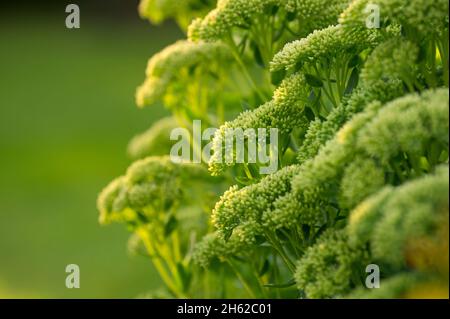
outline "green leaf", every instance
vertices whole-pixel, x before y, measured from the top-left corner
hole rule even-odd
[[[249,178],[245,177],[244,177],[237,176],[235,179],[237,183],[238,183],[242,185],[247,186],[253,184],[253,183]]]
[[[308,107],[309,108],[305,108],[303,113],[308,120],[311,121],[315,120],[316,117],[313,111]]]
[[[247,45],[248,39],[248,35],[246,35],[248,34],[244,35],[241,41],[238,45],[239,51],[241,55],[243,55],[246,47]]]
[[[350,94],[357,85],[359,81],[359,73],[357,68],[353,68],[352,72],[348,81],[346,89],[345,88],[344,94]]]
[[[311,112],[312,110],[312,116],[308,119],[313,120],[319,115],[320,105],[320,100],[322,92],[321,90],[315,89],[311,89],[310,94],[308,98],[308,105]],[[305,113],[306,116],[308,117],[309,116]],[[315,92],[316,90],[317,92],[317,93]]]
[[[193,65],[192,65],[188,68],[188,72],[190,76],[194,75],[195,72],[198,65],[198,63]]]
[[[264,7],[263,11],[265,15],[272,15],[272,16],[276,14],[278,12],[279,8],[279,6],[275,6],[277,5],[273,6],[268,6]]]
[[[289,21],[293,21],[296,17],[296,12],[288,12],[286,15],[286,19]]]
[[[267,273],[270,269],[270,264],[268,260],[266,258],[259,272],[259,276],[262,276]]]
[[[137,211],[136,214],[140,223],[145,224],[146,224],[150,221],[148,219],[142,211]]]
[[[303,66],[303,62],[300,62],[300,61],[296,63],[293,69],[294,73],[299,71],[301,70]]]
[[[360,59],[359,55],[355,55],[355,57],[354,55],[350,61],[349,60],[348,67],[351,68],[356,67],[358,65],[362,62],[361,57]]]
[[[285,28],[285,26],[280,27],[277,31],[276,29],[273,39],[273,42],[277,42],[280,39],[284,32]]]
[[[323,83],[321,79],[311,74],[305,74],[305,78],[307,83],[311,86],[314,87],[322,87],[323,85]]]
[[[172,215],[170,215],[164,226],[164,236],[167,237],[171,235],[171,234],[176,228],[178,226],[178,222],[176,218]]]
[[[322,92],[323,91],[315,89],[318,91],[317,95],[314,89],[311,89],[310,94],[308,97],[309,106],[310,104],[312,108],[318,105],[320,101],[320,99]]]
[[[189,272],[180,262],[178,263],[177,263],[176,267],[182,283],[183,289],[183,291],[187,291],[189,288],[191,282],[192,276],[191,272]]]
[[[279,10],[279,6],[273,6],[272,9],[272,13],[271,11],[272,15],[275,15]]]
[[[276,86],[278,86],[282,81],[285,78],[286,74],[286,70],[284,69],[282,69],[271,73],[271,83]]]
[[[243,111],[250,110],[252,109],[251,105],[246,101],[245,100],[241,100],[241,106],[243,110]]]
[[[327,229],[329,225],[325,224],[323,225],[317,230],[315,234],[314,233],[315,238],[317,238]]]
[[[223,236],[225,241],[229,241],[228,240],[231,236],[233,232],[232,230],[225,230],[223,231],[222,232]]]
[[[166,211],[170,209],[174,204],[174,200],[172,199],[166,199],[163,204],[164,210],[166,210]]]
[[[308,240],[310,233],[310,228],[311,230],[310,226],[309,226],[305,224],[303,224],[302,227],[302,232],[306,240]]]
[[[295,280],[293,278],[288,281],[288,282],[281,284],[267,284],[263,285],[266,287],[273,288],[287,288],[295,285]]]
[[[417,58],[417,62],[421,62],[425,61],[425,60],[427,56],[427,49],[422,46],[419,46],[419,50]]]
[[[246,263],[247,262],[245,258],[244,258],[240,256],[235,255],[231,256],[231,259],[235,260],[234,261]]]
[[[265,64],[263,60],[261,52],[258,46],[252,42],[252,44],[251,46],[253,51],[253,55],[256,62],[260,67],[265,68]]]
[[[208,73],[213,79],[218,80],[219,80],[220,76],[215,72],[209,71]]]
[[[264,245],[262,244],[267,243],[266,238],[264,236],[258,235],[256,236],[255,237],[255,241],[256,245]]]

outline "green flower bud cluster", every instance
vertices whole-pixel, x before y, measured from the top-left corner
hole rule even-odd
[[[378,158],[382,163],[386,163],[391,159],[402,153],[406,153],[412,156],[420,156],[425,153],[426,145],[434,141],[442,146],[447,147],[449,142],[447,133],[449,129],[448,123],[449,119],[448,114],[449,103],[448,90],[446,89],[425,91],[421,96],[414,94],[395,100],[384,107],[375,118],[370,121],[367,126],[363,128],[359,134],[357,145],[371,156]]]
[[[183,184],[187,177],[186,175],[193,176],[207,176],[207,170],[195,164],[173,164],[168,156],[162,157],[150,157],[137,161],[130,166],[124,176],[118,178],[109,184],[101,193],[98,198],[97,206],[100,213],[100,223],[105,224],[113,222],[136,222],[139,220],[143,222],[162,217],[160,214],[171,212],[182,201],[184,196]]]
[[[261,228],[255,221],[247,221],[235,228],[232,234],[226,241],[221,234],[217,232],[206,235],[195,247],[192,255],[193,261],[203,267],[207,267],[214,259],[218,259],[222,261],[233,256],[244,256],[256,243],[257,237],[261,235]]]
[[[426,146],[433,142],[438,144],[438,149],[445,149],[448,145],[448,93],[446,89],[428,91],[420,96],[413,94],[395,100],[383,106],[379,103],[374,103],[363,112],[356,115],[339,130],[335,138],[329,141],[319,152],[317,156],[305,162],[299,175],[294,178],[292,184],[293,190],[302,194],[306,198],[333,198],[342,178],[349,180],[340,187],[351,186],[342,192],[345,199],[356,193],[367,194],[368,190],[373,190],[376,185],[382,186],[383,173],[389,170],[389,162],[394,159],[398,162],[398,155],[403,154],[408,154],[415,174],[421,174],[422,170],[417,165],[418,158],[427,154]],[[355,174],[362,176],[370,171],[372,173],[364,179],[368,182],[360,185],[350,182]],[[371,159],[375,160],[371,164],[346,166],[355,161],[367,162]],[[330,192],[318,195],[317,190]],[[427,163],[434,166],[439,160],[434,163]],[[438,152],[437,158],[442,154]],[[361,171],[357,172],[359,166]]]
[[[448,29],[448,1],[444,0],[426,1],[428,0],[354,0],[351,4],[341,15],[339,22],[350,29],[361,28],[366,28],[366,21],[370,13],[367,9],[369,4],[378,6],[380,14],[380,22],[385,23],[398,24],[411,29],[425,37],[431,37],[444,28]],[[411,34],[411,36],[417,36],[417,34]]]
[[[259,16],[264,16],[266,10],[276,7],[284,7],[290,11],[292,8],[292,1],[270,0],[219,0],[216,9],[212,10],[204,19],[199,18],[193,21],[188,30],[188,35],[191,40],[195,40],[216,41],[223,38],[229,34],[233,28],[238,27],[245,29],[249,28],[252,22],[252,20]]]
[[[380,80],[368,86],[359,87],[349,98],[344,99],[338,107],[332,110],[325,120],[317,119],[311,122],[307,131],[303,142],[299,150],[297,159],[300,164],[314,157],[325,143],[333,138],[336,133],[346,122],[350,120],[352,116],[364,110],[367,105],[374,101],[378,101],[384,104],[404,94],[402,82],[398,80],[384,81]]]
[[[225,193],[215,207],[212,217],[214,225],[224,234],[230,234],[235,226],[249,219],[263,222],[265,226],[279,228],[292,226],[300,222],[304,224],[315,225],[326,222],[330,213],[337,207],[351,208],[368,196],[376,192],[386,184],[385,175],[388,170],[387,161],[398,156],[398,152],[417,152],[416,144],[423,145],[430,141],[444,138],[441,142],[445,145],[445,132],[448,131],[448,120],[446,116],[448,108],[448,94],[443,90],[425,92],[422,96],[412,95],[395,100],[383,106],[380,102],[373,103],[363,112],[356,115],[319,151],[318,155],[299,166],[291,166],[291,172],[286,169],[267,177],[260,182],[240,189],[236,185]],[[413,136],[408,113],[418,112],[413,121],[420,128],[415,130],[418,136]],[[384,148],[373,152],[372,139]],[[420,125],[421,121],[431,124],[426,127]],[[288,194],[291,188],[290,184],[292,176],[292,186],[293,194]],[[379,138],[385,135],[385,143]]]
[[[177,96],[177,90],[179,90],[185,85],[189,86],[193,79],[196,70],[202,70],[201,75],[206,74],[224,63],[230,63],[230,55],[228,49],[224,46],[220,44],[204,43],[195,43],[188,41],[180,40],[152,57],[148,63],[145,82],[137,89],[136,98],[137,105],[141,107],[151,105],[165,98],[165,103],[171,105],[170,100],[174,98],[173,95]]]
[[[159,24],[166,20],[171,18],[175,19],[182,28],[186,28],[192,19],[196,16],[206,14],[215,4],[217,0],[141,0],[138,8],[140,16],[147,19],[154,24]]]
[[[225,37],[231,33],[234,28],[247,29],[259,18],[264,17],[268,18],[275,13],[281,8],[286,12],[292,15],[291,20],[297,19],[300,21],[302,34],[307,34],[317,28],[321,28],[326,27],[337,22],[337,17],[349,2],[348,0],[308,0],[304,1],[294,0],[220,0],[217,5],[216,9],[211,11],[204,19],[198,19],[193,22],[189,29],[189,35],[190,39],[212,41],[216,41]]]
[[[348,54],[353,56],[365,49],[375,46],[380,40],[376,37],[367,37],[362,41],[349,36],[342,30],[341,26],[337,25],[324,28],[326,29],[316,30],[305,38],[288,43],[280,52],[276,54],[271,63],[271,71],[276,71],[283,70],[289,71],[295,69],[304,64],[315,63],[323,59],[330,61],[340,56]]]
[[[347,229],[350,243],[358,245],[369,243],[373,258],[393,267],[406,267],[405,251],[410,239],[431,236],[442,219],[442,215],[448,214],[449,204],[448,192],[449,188],[449,170],[447,164],[437,167],[435,173],[408,182],[395,188],[388,186],[367,199],[360,204],[351,212]]]
[[[347,7],[351,0],[311,0],[307,1],[303,0],[296,0],[296,11],[298,18],[301,22],[300,22],[303,33],[307,35],[315,30],[319,30],[336,24],[338,15]]]
[[[169,154],[174,142],[170,140],[170,135],[173,129],[174,129],[180,126],[173,117],[166,117],[156,122],[146,131],[134,137],[130,142],[128,146],[128,153],[131,158],[138,159],[150,156],[160,156]]]
[[[369,195],[373,194],[385,185],[385,172],[382,166],[380,165],[374,160],[370,158],[365,158],[361,157],[352,162],[345,168],[341,182],[340,188],[341,188],[340,196],[340,200],[339,200],[341,207],[353,207]]]
[[[216,204],[211,217],[213,224],[218,230],[223,237],[229,237],[235,227],[243,223],[249,221],[254,221],[260,223],[264,211],[270,210],[274,200],[290,191],[290,180],[299,168],[294,165],[280,170],[277,172],[262,179],[259,183],[250,185],[240,189],[236,186],[233,186],[221,196],[220,200]]]
[[[449,185],[448,0],[141,0],[140,15],[157,24],[171,17],[187,30],[188,40],[179,41],[155,55],[148,63],[145,83],[137,89],[136,100],[140,107],[161,103],[172,112],[172,117],[163,119],[129,142],[129,154],[137,161],[103,190],[98,199],[101,223],[124,222],[134,234],[129,241],[129,251],[151,258],[171,297],[181,298],[242,296],[256,298],[288,297],[327,298],[420,297],[424,290],[431,295],[448,294],[448,237]],[[173,163],[167,155],[172,145],[168,135],[179,125],[185,126],[194,155],[212,153],[207,168],[199,164]],[[380,265],[381,289],[369,289],[364,286],[368,264]],[[200,128],[218,127],[210,144],[198,130],[191,120],[201,120]]]
[[[412,42],[398,38],[393,38],[377,46],[367,60],[365,66],[361,73],[361,78],[365,85],[369,86],[373,83],[379,82],[380,79],[386,81],[394,79],[400,79],[411,86],[417,78],[417,61],[419,52],[419,48]]]
[[[383,279],[383,284],[379,288],[375,289],[369,289],[365,287],[360,287],[356,289],[349,294],[344,297],[354,299],[391,299],[404,298],[406,293],[414,287],[423,281],[423,277],[416,273],[412,272],[404,272],[389,278]]]
[[[367,263],[368,257],[365,249],[358,247],[352,247],[347,244],[347,236],[343,230],[338,230],[330,229],[323,234],[316,243],[307,250],[302,258],[298,261],[295,276],[296,283],[299,289],[305,291],[307,298],[327,298],[342,295],[348,292],[355,283],[351,282],[356,273],[361,272],[361,265]]]
[[[216,176],[222,174],[226,168],[235,164],[236,158],[236,153],[235,149],[229,150],[225,148],[225,142],[227,138],[227,133],[232,129],[241,129],[245,131],[247,129],[263,129],[277,128],[280,136],[285,136],[289,134],[293,128],[301,128],[306,129],[309,122],[303,113],[308,93],[308,86],[305,81],[304,77],[300,72],[284,80],[275,92],[272,100],[253,110],[249,110],[245,111],[232,121],[224,123],[215,134],[212,144],[213,155],[210,159],[209,165],[209,169],[212,174]],[[233,152],[233,161],[225,161],[225,157],[230,155],[224,152]]]

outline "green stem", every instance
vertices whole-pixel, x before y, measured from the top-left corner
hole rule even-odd
[[[280,282],[280,277],[279,268],[277,264],[277,255],[273,255],[273,264],[274,262],[273,272],[274,282]],[[279,299],[281,298],[281,294],[280,289],[275,289],[277,298]]]
[[[247,291],[250,296],[254,299],[257,299],[257,295],[255,293],[252,289],[250,284],[246,281],[244,277],[239,270],[233,263],[230,259],[227,258],[226,261],[237,277]]]
[[[172,276],[175,280],[177,287],[179,287],[180,291],[183,291],[183,284],[180,273],[179,273],[173,250],[172,250],[170,245],[164,245],[166,244],[158,245],[155,241],[153,244],[154,249],[158,255],[162,257],[168,268]]]
[[[248,71],[246,66],[242,60],[240,56],[239,51],[230,33],[228,41],[226,41],[229,46],[234,57],[244,76],[252,88],[256,93],[262,101],[266,101],[267,97],[261,92],[256,84]]]
[[[300,251],[297,246],[295,241],[292,237],[292,234],[284,230],[282,230],[283,233],[288,239],[294,253],[297,258],[300,258],[301,255]]]
[[[266,290],[260,276],[259,275],[258,270],[254,262],[252,262],[252,267],[253,273],[255,278],[258,283],[259,287],[258,287],[263,297],[267,299],[268,297]],[[256,260],[256,258],[251,259],[254,260]]]
[[[448,58],[449,53],[448,32],[445,32],[442,38],[437,41],[437,45],[440,57],[442,62],[443,72],[443,77],[444,83],[448,88],[449,84],[449,62]]]
[[[248,179],[253,180],[254,178],[250,170],[249,169],[248,165],[247,163],[243,163],[244,170]]]
[[[325,83],[327,84],[322,86],[322,90],[328,98],[331,103],[336,107],[337,105],[336,101],[334,97],[330,79],[330,72],[326,75],[322,74],[319,70],[316,64],[314,62],[313,66],[315,73],[316,76],[322,80],[325,78]],[[325,102],[323,104],[324,108],[328,111],[328,109]]]
[[[290,259],[285,252],[282,246],[280,245],[279,244],[276,239],[274,239],[272,235],[267,231],[265,231],[266,237],[268,238],[269,242],[272,246],[278,253],[285,263],[293,275],[295,272],[295,265]]]
[[[173,254],[176,261],[179,262],[182,260],[181,252],[181,248],[180,244],[178,231],[175,230],[172,234],[172,244]]]
[[[161,278],[170,291],[178,298],[184,299],[188,297],[181,292],[179,288],[174,282],[164,266],[164,265],[160,260],[155,248],[151,241],[147,230],[142,228],[137,230],[137,232],[140,237],[150,256],[154,256],[152,259],[152,263],[158,272]]]

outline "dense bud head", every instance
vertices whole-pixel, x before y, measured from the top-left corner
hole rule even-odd
[[[351,213],[347,230],[349,235],[350,242],[355,245],[361,245],[369,242],[373,257],[391,266],[400,268],[405,266],[406,248],[411,239],[427,236],[432,236],[435,229],[441,221],[443,216],[448,215],[448,208],[449,202],[448,195],[449,181],[447,164],[438,167],[435,173],[408,182],[395,188],[388,186],[368,198],[358,205]]]
[[[335,24],[340,13],[347,7],[351,0],[296,0],[296,6],[295,10],[301,23],[304,34],[308,34],[315,30],[322,29]]]
[[[421,36],[427,37],[435,35],[442,31],[445,27],[448,31],[448,0],[435,0],[431,1],[427,0],[355,0],[350,5],[341,15],[339,21],[345,27],[349,29],[367,29],[366,24],[367,19],[370,13],[367,9],[369,5],[378,6],[380,15],[381,25],[383,27],[392,24],[399,24],[415,32],[419,32]],[[413,37],[417,37],[418,33],[409,35]]]
[[[97,207],[100,213],[99,220],[101,224],[105,224],[109,223],[114,220],[120,220],[122,216],[121,214],[127,206],[126,196],[123,195],[124,177],[119,177],[114,180],[104,188],[98,197],[97,202]]]
[[[434,236],[436,230],[438,226],[442,221],[442,216],[448,216],[449,212],[449,174],[448,165],[444,165],[437,170],[435,174],[431,174],[398,187],[391,196],[381,213],[382,216],[377,224],[373,225],[374,229],[370,240],[373,256],[378,259],[395,267],[405,267],[406,263],[405,256],[406,250],[410,241],[415,238]]]
[[[132,233],[128,239],[127,245],[127,249],[128,253],[132,256],[139,256],[139,255],[143,256],[148,255],[148,254],[145,249],[145,245],[144,245],[140,236],[136,233]]]
[[[316,156],[306,161],[301,165],[300,172],[292,179],[292,188],[296,194],[302,196],[302,203],[306,202],[311,203],[321,198],[328,198],[332,201],[336,195],[336,187],[340,188],[340,196],[343,207],[351,208],[367,196],[375,192],[385,184],[385,174],[391,160],[395,160],[401,152],[414,156],[421,156],[424,152],[424,147],[432,142],[448,148],[448,92],[444,89],[427,91],[421,96],[414,94],[399,98],[384,105],[378,102],[371,103],[364,112],[357,114],[338,131],[335,137],[327,142],[320,150]]]
[[[128,153],[131,158],[136,159],[144,158],[144,157],[157,155],[162,156],[170,153],[171,148],[174,142],[170,140],[170,135],[173,129],[174,129],[180,126],[173,117],[168,117],[160,120],[155,123],[146,131],[134,137],[130,142],[128,146]]]
[[[188,37],[192,40],[216,41],[223,38],[232,32],[232,29],[236,27],[246,29],[250,27],[252,20],[259,16],[264,16],[266,10],[275,6],[285,6],[288,10],[292,9],[292,1],[272,0],[219,0],[216,8],[209,13],[205,18],[201,19],[199,18],[193,21],[188,30]]]
[[[306,83],[303,74],[297,73],[284,80],[274,93],[273,99],[253,110],[249,110],[242,112],[235,120],[224,123],[215,134],[212,147],[213,154],[209,163],[209,169],[212,175],[221,175],[226,168],[235,164],[236,157],[235,150],[225,150],[225,142],[227,137],[227,133],[231,129],[240,129],[244,130],[249,129],[268,129],[273,128],[277,129],[280,136],[288,135],[294,128],[301,128],[306,129],[309,121],[302,113],[304,111],[305,105],[309,91],[309,87]],[[224,159],[227,151],[233,151],[233,161],[227,163]],[[271,136],[268,132],[266,136]]]
[[[141,0],[138,9],[141,17],[147,19],[152,23],[159,24],[166,20],[171,18],[175,19],[182,28],[185,29],[193,18],[202,15],[206,14],[206,12],[214,6],[216,0]]]
[[[354,55],[367,48],[372,47],[379,42],[377,34],[359,39],[349,35],[342,30],[341,26],[330,26],[324,29],[314,31],[305,38],[288,43],[285,46],[281,51],[276,54],[271,63],[271,71],[286,70],[288,71],[296,68],[300,65],[317,62],[323,59],[330,61],[346,54]]]
[[[100,212],[100,223],[121,222],[136,222],[137,215],[147,218],[150,221],[161,214],[167,213],[173,211],[185,197],[186,191],[184,187],[192,178],[203,179],[210,178],[206,169],[197,164],[185,163],[173,163],[168,156],[158,157],[154,156],[145,158],[134,162],[128,169],[125,175],[111,182],[100,194],[98,200],[98,208]]]
[[[276,199],[274,203],[273,208],[268,209],[263,213],[262,218],[262,222],[265,228],[270,229],[278,229],[296,227],[294,226],[298,224],[300,216],[302,215],[301,205],[296,197],[294,193],[288,193]]]
[[[374,226],[378,220],[380,212],[393,190],[393,186],[386,186],[381,190],[367,198],[354,208],[350,213],[347,229],[348,230],[349,242],[353,245],[359,245],[363,244],[369,240]]]
[[[361,287],[353,291],[349,294],[344,297],[354,299],[401,299],[407,297],[406,293],[411,289],[416,286],[423,281],[423,276],[417,273],[408,271],[397,274],[392,277],[382,279],[382,283],[379,288],[375,289],[367,289],[367,287]]]
[[[193,261],[197,264],[205,268],[210,264],[212,260],[221,256],[226,252],[225,250],[226,242],[216,233],[209,233],[203,237],[201,241],[196,244],[194,250],[192,254]]]
[[[141,17],[149,19],[152,23],[159,24],[168,17],[170,17],[176,14],[176,12],[183,8],[183,6],[188,0],[176,0],[178,1],[170,0],[141,0],[138,7],[139,13]]]
[[[133,236],[129,243],[130,251],[146,255],[161,263],[164,280],[173,295],[188,296],[211,278],[223,280],[223,292],[241,288],[234,280],[240,279],[249,291],[257,284],[276,283],[292,277],[297,286],[279,292],[283,296],[296,292],[307,298],[366,297],[415,297],[421,289],[434,289],[439,280],[448,287],[448,243],[449,179],[448,175],[449,117],[448,87],[448,59],[448,0],[141,0],[140,15],[157,24],[171,17],[184,27],[195,17],[188,29],[188,40],[179,41],[149,59],[144,84],[137,90],[136,99],[139,107],[161,102],[188,128],[192,119],[202,120],[201,129],[210,126],[220,127],[213,138],[209,171],[202,165],[172,162],[166,154],[172,145],[168,134],[179,125],[171,118],[164,119],[131,141],[128,151],[132,157],[140,159],[129,167],[126,173],[109,184],[99,196],[97,204],[101,223],[124,222],[141,237]],[[365,266],[373,263],[380,266],[383,277],[380,290],[364,288]],[[262,172],[267,158],[276,168],[267,176]],[[380,12],[380,26],[369,26],[370,18]],[[228,266],[215,273],[218,262],[229,262]],[[231,186],[217,201],[217,196],[232,183],[231,179],[240,184]],[[222,179],[213,178],[236,164]],[[193,146],[195,152],[205,145],[205,141]],[[254,291],[265,295],[266,286]],[[231,269],[240,277],[231,279]],[[235,116],[240,107],[246,110]]]
[[[370,155],[380,159],[382,163],[386,163],[400,153],[405,152],[411,155],[418,155],[423,154],[425,145],[433,141],[437,141],[448,147],[449,98],[447,89],[428,90],[421,95],[411,94],[397,99],[385,105],[379,112],[360,132],[358,138],[357,146],[361,149],[365,151]]]
[[[212,214],[212,221],[222,235],[228,236],[235,227],[244,222],[249,221],[253,221],[260,222],[263,212],[271,208],[274,200],[290,191],[290,181],[292,177],[299,169],[295,164],[284,168],[273,174],[265,177],[259,183],[250,185],[240,189],[236,186],[232,186],[227,192],[225,192],[217,203]]]
[[[200,242],[195,245],[193,253],[193,258],[194,262],[205,268],[215,259],[218,259],[222,261],[232,256],[245,256],[252,248],[256,243],[257,236],[261,235],[261,228],[257,223],[250,221],[240,225],[234,230],[232,235],[226,240],[217,232],[206,235]]]
[[[385,182],[385,173],[382,167],[375,161],[370,158],[362,157],[358,157],[346,167],[340,184],[340,189],[341,207],[349,208],[353,207],[370,194],[372,194],[384,186]]]
[[[406,82],[413,82],[417,75],[417,61],[419,52],[419,48],[412,42],[398,38],[393,38],[377,46],[368,58],[364,67],[361,73],[361,77],[364,85],[368,86],[381,80],[386,81],[400,79]]]
[[[385,103],[404,94],[402,82],[398,80],[394,81],[383,81],[381,80],[371,85],[360,87],[348,98],[344,99],[339,106],[333,109],[324,121],[317,119],[311,122],[306,134],[305,138],[298,152],[298,162],[301,164],[317,155],[321,147],[325,145],[327,141],[331,140],[339,129],[357,113],[362,111],[374,101]]]
[[[316,156],[309,159],[301,165],[300,173],[293,178],[292,185],[294,192],[303,193],[307,190],[315,192],[314,190],[336,179],[343,171],[346,165],[353,157],[355,153],[354,145],[356,141],[357,133],[376,113],[381,106],[380,102],[372,102],[364,112],[357,114],[338,131],[334,138],[325,143]]]
[[[154,104],[164,98],[169,92],[170,87],[178,84],[182,85],[186,85],[190,83],[190,77],[194,69],[201,68],[210,69],[212,65],[219,65],[230,61],[230,55],[228,50],[225,46],[218,44],[199,42],[195,43],[184,40],[180,40],[155,55],[149,60],[146,71],[146,81],[137,89],[136,98],[137,105],[141,107]]]
[[[316,29],[323,28],[336,23],[339,15],[350,0],[245,0],[220,0],[217,5],[217,8],[213,10],[203,19],[198,19],[193,21],[189,28],[188,34],[190,39],[195,40],[217,41],[229,35],[236,28],[243,30],[249,29],[255,22],[255,20],[264,18],[268,19],[282,8],[284,11],[294,15],[296,20],[300,22],[301,28],[301,35],[306,35]]]
[[[354,271],[360,271],[359,265],[363,265],[367,260],[367,256],[364,249],[360,247],[350,247],[347,242],[346,232],[330,229],[321,236],[317,242],[306,251],[304,256],[298,262],[295,277],[298,288],[304,290],[308,298],[326,298],[346,293],[350,288],[352,275]]]

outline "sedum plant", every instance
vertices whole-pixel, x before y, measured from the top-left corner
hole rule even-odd
[[[123,175],[109,184],[99,195],[100,223],[123,222],[132,234],[128,246],[132,252],[149,258],[160,275],[164,287],[144,296],[162,298],[448,298],[448,252],[449,186],[448,5],[447,1],[401,0],[214,0],[141,0],[140,15],[155,23],[174,18],[186,33],[187,39],[175,43],[149,59],[144,83],[137,89],[136,102],[142,108],[162,103],[173,115],[162,119],[130,142],[128,151],[134,162]],[[208,146],[209,154],[202,153],[198,162],[173,160],[169,155],[174,144],[170,134],[180,127],[195,153]],[[257,152],[277,160],[276,171],[266,172],[262,160],[250,161],[252,140],[260,129],[272,132],[258,137]],[[368,289],[366,266],[376,264],[380,271],[380,289]],[[202,128],[215,127],[214,133],[199,141],[193,122],[199,120]],[[241,138],[232,137],[230,146],[225,143],[229,130],[242,131]],[[378,24],[375,28],[366,22],[377,14]]]
[[[152,23],[159,24],[169,19],[174,19],[182,29],[186,29],[193,18],[206,14],[208,10],[212,9],[216,2],[216,0],[146,0],[140,1],[139,8],[139,13],[141,17],[147,19]]]

